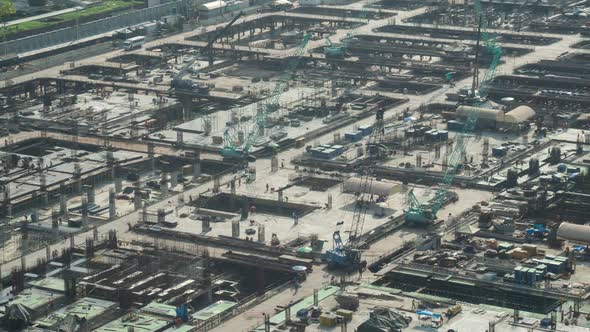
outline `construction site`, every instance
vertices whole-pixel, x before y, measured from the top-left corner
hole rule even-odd
[[[0,331],[113,332],[270,331],[487,331],[590,331],[590,224],[585,214],[590,202],[590,5],[587,1],[464,1],[350,0],[185,1],[132,1],[121,13],[95,14],[108,0],[55,11],[18,4],[15,18],[6,18],[0,58]],[[42,23],[46,31],[11,29]]]

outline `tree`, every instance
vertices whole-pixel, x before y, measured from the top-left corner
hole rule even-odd
[[[14,14],[15,14],[16,11],[12,2],[13,1],[5,0],[0,0],[0,21],[3,22],[10,16]]]
[[[0,21],[2,24],[2,38],[4,42],[6,39],[6,21],[11,15],[15,14],[16,11],[12,1],[6,0],[0,0]],[[4,49],[4,54],[6,54],[6,45]]]

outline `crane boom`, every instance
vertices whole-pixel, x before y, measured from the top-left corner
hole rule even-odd
[[[448,160],[448,165],[443,176],[441,183],[429,205],[420,204],[415,197],[412,190],[408,195],[410,203],[410,207],[405,215],[405,220],[410,223],[428,223],[435,219],[438,212],[448,197],[449,189],[455,177],[462,162],[461,158],[466,150],[466,146],[468,139],[468,134],[474,130],[479,116],[479,112],[475,107],[474,110],[468,113],[467,118],[460,133],[456,137],[456,143]],[[494,37],[487,32],[487,21],[481,4],[481,0],[474,0],[474,7],[480,21],[478,29],[486,51],[492,55],[491,62],[486,72],[482,81],[478,83],[474,80],[473,87],[478,86],[478,93],[472,91],[474,99],[472,105],[478,107],[484,102],[491,83],[496,74],[497,66],[499,65],[502,52]],[[479,54],[479,48],[475,51]],[[479,73],[473,73],[477,77]]]
[[[361,176],[359,190],[353,214],[348,241],[344,244],[338,230],[333,235],[333,248],[326,252],[325,258],[329,266],[344,268],[356,267],[361,265],[361,238],[364,225],[365,219],[370,202],[369,198],[374,179],[372,177],[373,153],[369,153],[367,160],[368,165],[364,168],[364,172]],[[373,129],[366,145],[370,148],[375,142],[379,142],[383,134],[384,122],[384,109],[378,109]]]
[[[233,158],[243,158],[248,157],[249,150],[256,139],[260,137],[260,130],[265,127],[267,120],[269,114],[278,108],[280,96],[285,90],[289,82],[292,78],[305,52],[306,47],[313,34],[307,33],[303,38],[302,42],[297,48],[288,63],[286,69],[281,75],[270,96],[261,102],[261,111],[257,113],[254,121],[254,125],[244,138],[243,142],[239,142],[235,137],[236,125],[228,126],[224,132],[224,147],[221,152],[224,157]]]
[[[243,10],[233,17],[231,21],[221,29],[215,32],[215,33],[209,41],[194,57],[190,62],[183,66],[177,74],[172,78],[171,86],[173,89],[192,90],[195,84],[190,80],[185,80],[183,77],[187,74],[194,64],[198,60],[198,56],[202,54],[208,54],[210,57],[210,51],[214,43],[244,14]]]

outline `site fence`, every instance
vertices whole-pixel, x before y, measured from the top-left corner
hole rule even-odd
[[[186,0],[181,0],[137,10],[111,17],[91,22],[28,37],[4,42],[0,44],[0,51],[3,55],[16,53],[17,54],[77,41],[81,39],[92,37],[96,35],[142,23],[161,19],[164,16],[176,14],[181,14],[186,7]]]

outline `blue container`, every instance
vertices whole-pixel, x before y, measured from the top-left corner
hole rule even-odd
[[[547,271],[556,274],[558,274],[562,272],[562,265],[563,263],[552,261],[553,262],[548,262],[547,267]]]
[[[333,144],[332,149],[334,149],[339,152],[337,153],[340,154],[343,152],[344,152],[344,146],[340,145],[334,145]]]
[[[321,158],[323,153],[324,149],[320,147],[314,147],[316,148],[312,148],[310,151],[313,157],[317,158]]]
[[[492,150],[492,156],[497,157],[503,157],[507,155],[507,149],[504,147],[493,147]]]
[[[531,285],[535,283],[536,281],[536,271],[534,268],[530,268],[529,270],[528,268],[527,280],[527,284]]]
[[[358,130],[362,132],[363,135],[369,135],[373,130],[373,126],[371,125],[362,125],[364,126],[359,126]]]
[[[354,132],[345,133],[345,139],[351,141],[360,141],[358,140],[362,139],[362,132],[358,131]]]
[[[514,278],[517,283],[522,283],[523,279],[523,267],[521,266],[516,266],[514,270]]]
[[[438,131],[436,130],[430,130],[425,132],[425,139],[432,141],[437,141],[438,139]]]
[[[337,154],[335,149],[325,149],[324,152],[325,157],[330,158],[332,158],[336,156]]]
[[[423,136],[426,132],[432,130],[426,127],[420,127],[416,129],[416,134],[420,136]]]
[[[463,129],[464,125],[464,123],[459,121],[453,120],[451,120],[447,122],[447,126],[448,130],[455,131],[460,131]]]
[[[581,170],[578,166],[577,168],[567,168],[567,172],[568,174],[579,173],[581,172]]]
[[[445,131],[440,130],[442,131],[438,131],[438,139],[442,141],[444,141],[448,140],[449,136],[449,135],[448,131],[444,130]]]

